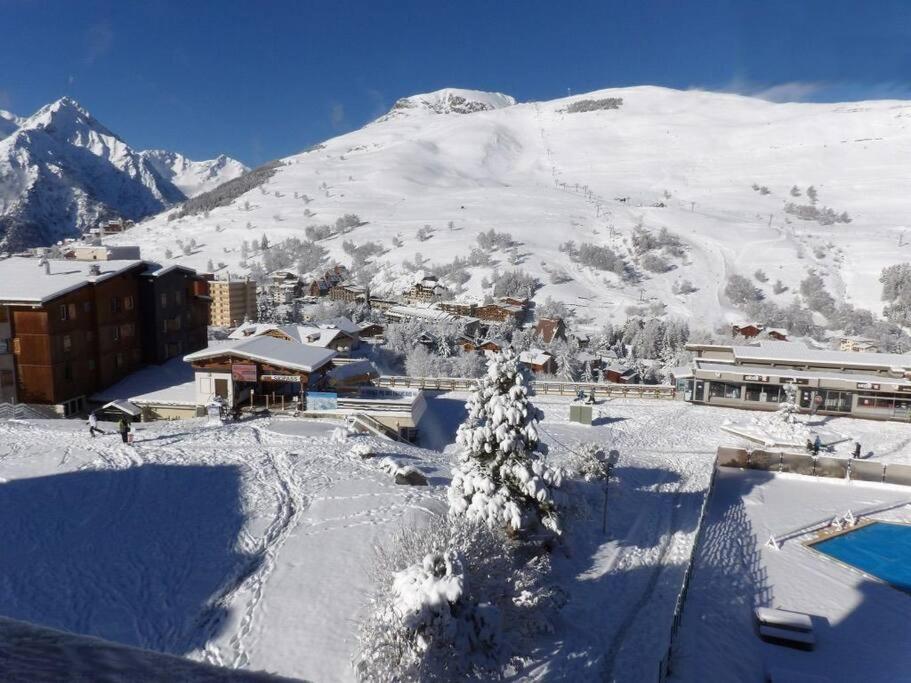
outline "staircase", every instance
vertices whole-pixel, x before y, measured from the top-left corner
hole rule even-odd
[[[380,422],[371,416],[364,413],[357,413],[353,415],[353,422],[354,426],[377,436],[402,443],[410,443],[405,439],[395,430]]]

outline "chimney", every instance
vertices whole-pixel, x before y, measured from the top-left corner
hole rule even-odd
[[[46,275],[50,275],[50,263],[48,259],[44,256],[39,259],[38,263],[40,267],[43,266]]]
[[[100,267],[97,263],[92,263],[89,268],[89,276],[98,276],[101,274]]]

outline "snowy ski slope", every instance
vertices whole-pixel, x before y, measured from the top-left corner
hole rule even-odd
[[[356,213],[367,223],[348,234],[323,241],[333,259],[349,262],[341,243],[377,241],[390,251],[375,259],[381,270],[373,278],[374,291],[398,291],[415,277],[401,265],[419,252],[431,265],[468,255],[480,230],[507,231],[519,242],[520,267],[541,278],[538,301],[550,296],[573,305],[584,318],[625,317],[626,307],[657,301],[667,304],[669,313],[709,324],[738,317],[722,292],[727,275],[764,269],[770,281],[759,285],[772,300],[787,304],[810,266],[822,272],[836,298],[880,312],[878,275],[883,266],[908,259],[911,237],[904,237],[911,180],[904,167],[911,147],[911,102],[883,101],[836,104],[778,104],[736,95],[642,87],[600,91],[547,102],[518,103],[503,95],[451,89],[402,99],[389,114],[362,128],[290,157],[271,179],[221,209],[169,222],[165,212],[118,237],[116,241],[141,244],[147,256],[162,259],[167,248],[189,265],[205,270],[208,259],[226,264],[221,270],[241,273],[240,244],[267,235],[271,244],[291,235],[304,239],[305,226],[333,222],[345,213]],[[557,247],[566,240],[609,246],[636,265],[629,251],[629,233],[639,220],[649,229],[669,228],[686,242],[687,252],[668,273],[653,274],[639,267],[641,282],[622,282],[617,275],[576,265]],[[808,203],[804,189],[811,184],[818,190],[819,204],[850,215],[851,223],[824,226],[785,214],[785,202]],[[574,101],[622,97],[620,108],[569,114],[565,109]],[[493,268],[477,267],[466,285],[466,295],[482,295],[481,281]],[[674,284],[686,278],[699,289],[690,295],[673,294]],[[194,239],[199,245],[191,256],[183,256],[175,241]],[[551,285],[549,272],[564,270],[573,281]],[[499,271],[512,267],[504,252],[492,253]],[[436,232],[421,242],[415,232],[428,223]],[[771,286],[779,277],[791,290],[775,295]],[[768,187],[768,195],[751,189],[753,183]],[[405,244],[395,249],[391,240],[397,234]],[[802,190],[798,198],[788,194],[794,184]]]

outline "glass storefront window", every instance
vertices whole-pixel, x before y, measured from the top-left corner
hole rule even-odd
[[[849,392],[829,391],[825,391],[824,400],[821,407],[824,411],[850,413],[852,408],[852,398],[853,394]]]

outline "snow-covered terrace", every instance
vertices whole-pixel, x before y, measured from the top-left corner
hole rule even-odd
[[[799,533],[850,511],[858,517],[871,512],[876,519],[911,521],[911,487],[821,478],[798,475],[720,468],[707,514],[673,661],[674,680],[760,682],[786,673],[792,677],[780,680],[874,681],[907,680],[911,665],[908,635],[911,631],[911,597],[853,568],[836,562],[804,544],[815,535]],[[752,609],[763,606],[810,614],[817,643],[815,650],[807,652],[763,642],[755,632]],[[783,540],[778,551],[766,544],[771,535]]]

